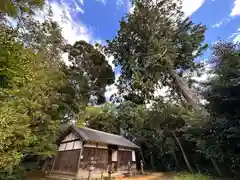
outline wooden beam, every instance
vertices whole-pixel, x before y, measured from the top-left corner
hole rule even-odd
[[[79,138],[77,139],[65,141],[63,141],[59,144],[64,144],[70,142],[83,141]]]

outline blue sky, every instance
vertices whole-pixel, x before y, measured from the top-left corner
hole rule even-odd
[[[112,39],[116,34],[119,27],[119,20],[127,13],[131,10],[131,3],[127,0],[50,0],[50,4],[52,5],[54,14],[54,19],[60,23],[63,29],[63,35],[70,43],[74,43],[76,40],[83,39],[89,42],[97,42],[104,43],[108,39]],[[187,16],[188,16],[196,23],[201,23],[207,26],[208,29],[206,33],[206,43],[210,44],[219,39],[231,41],[237,41],[240,37],[240,0],[183,0],[183,9]],[[206,52],[204,58],[209,56],[209,52]]]
[[[96,42],[104,44],[106,40],[111,40],[116,34],[119,27],[119,22],[124,15],[132,10],[131,3],[127,0],[49,0],[49,4],[52,6],[53,14],[53,20],[57,21],[62,28],[63,35],[68,42],[72,44],[78,40],[85,40],[88,42],[92,43]],[[206,39],[206,43],[211,44],[219,39],[236,42],[240,40],[240,0],[183,0],[183,10],[187,16],[188,16],[196,23],[201,23],[207,26]],[[119,73],[119,68],[115,68],[112,62],[114,57],[107,57],[108,62],[113,68],[118,75]],[[206,59],[211,55],[211,50],[207,50],[201,59]]]

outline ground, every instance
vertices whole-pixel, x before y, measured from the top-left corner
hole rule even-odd
[[[144,175],[132,177],[119,177],[115,179],[117,180],[172,180],[174,175],[177,175],[173,173],[149,173],[148,175]],[[27,180],[48,180],[48,179],[40,177],[38,174],[37,176],[35,172],[33,176],[33,174],[26,179]]]
[[[170,173],[154,173],[147,175],[143,176],[139,176],[127,178],[119,178],[116,180],[172,180],[174,175],[176,174]]]

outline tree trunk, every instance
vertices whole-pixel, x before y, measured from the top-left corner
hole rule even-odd
[[[175,153],[175,151],[172,151],[173,156],[176,162],[176,165],[179,170],[180,170],[180,167],[179,162]]]
[[[199,174],[200,173],[201,175],[201,171],[197,163],[196,166]]]
[[[139,151],[140,149],[141,160],[143,160],[144,164],[146,164],[145,161],[142,151],[141,146],[138,147],[140,147]]]
[[[186,100],[193,108],[197,109],[201,109],[200,105],[200,101],[198,97],[195,93],[193,93],[191,89],[190,89],[185,81],[179,77],[179,76],[174,70],[170,70],[170,74],[175,81],[175,82],[181,93]]]
[[[222,174],[220,170],[220,169],[217,164],[213,158],[211,158],[211,160],[213,164],[215,169],[218,173],[221,177],[222,175]]]
[[[152,152],[150,152],[150,158],[152,170],[154,170],[155,169],[153,159]]]
[[[181,144],[181,143],[175,133],[176,132],[172,132],[172,133],[174,137],[177,142],[177,143],[179,146],[184,158],[186,164],[189,170],[189,171],[193,173],[193,170],[189,162],[185,152]]]

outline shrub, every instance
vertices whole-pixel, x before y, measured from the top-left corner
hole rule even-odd
[[[15,168],[11,171],[5,171],[0,169],[0,180],[23,180],[25,172],[24,169],[17,167],[19,168]]]

